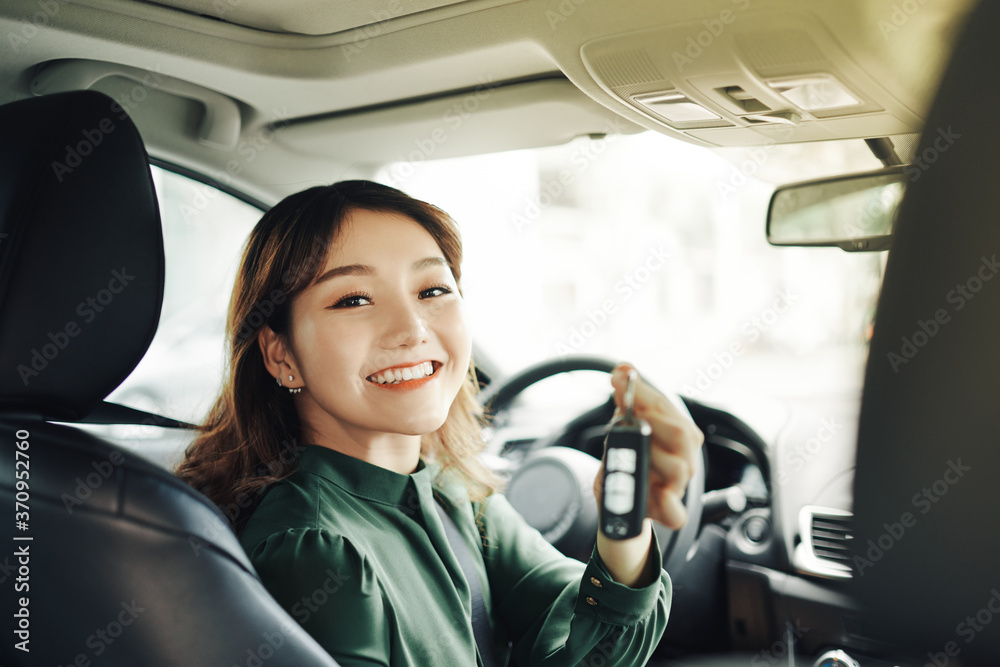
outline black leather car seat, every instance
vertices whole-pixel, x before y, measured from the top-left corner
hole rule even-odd
[[[1000,76],[999,3],[984,1],[974,10],[961,34],[925,126],[898,219],[878,307],[863,393],[855,484],[854,585],[869,614],[863,628],[867,636],[912,646],[921,665],[1000,665],[1000,358],[1000,192],[996,162],[1000,152]]]
[[[208,500],[158,466],[79,429],[51,421],[72,421],[86,415],[130,373],[147,349],[157,327],[163,292],[164,256],[157,203],[145,152],[137,129],[118,105],[102,94],[86,91],[18,101],[0,108],[0,124],[5,136],[0,153],[0,443],[0,507],[3,515],[0,552],[0,665],[245,666],[258,665],[333,666],[337,664],[266,592],[223,516]]]

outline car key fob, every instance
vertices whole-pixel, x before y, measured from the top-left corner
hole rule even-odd
[[[619,540],[635,537],[641,533],[643,520],[646,515],[649,478],[649,443],[651,428],[647,422],[637,417],[634,412],[634,391],[638,375],[633,369],[629,374],[629,380],[624,399],[625,413],[611,424],[605,443],[602,495],[600,511],[600,529],[607,538]]]

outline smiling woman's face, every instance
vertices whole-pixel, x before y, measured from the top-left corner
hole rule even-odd
[[[291,304],[290,349],[305,388],[295,399],[306,435],[334,440],[345,436],[358,443],[378,434],[424,435],[435,431],[444,423],[470,366],[471,342],[464,306],[451,270],[434,238],[414,220],[396,213],[353,210],[345,220],[327,263],[314,282]]]

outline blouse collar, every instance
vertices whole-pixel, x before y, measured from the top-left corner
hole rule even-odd
[[[429,493],[439,466],[432,463],[427,465],[421,457],[415,471],[408,475],[389,470],[324,446],[307,445],[298,457],[298,472],[316,474],[353,495],[393,505],[405,505],[414,485],[418,491]]]

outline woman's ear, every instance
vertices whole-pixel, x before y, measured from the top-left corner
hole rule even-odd
[[[301,385],[302,379],[298,371],[294,356],[288,347],[284,338],[272,330],[268,325],[263,325],[260,330],[257,338],[265,366],[272,377],[280,379],[282,385],[286,387]],[[289,381],[288,375],[294,376],[295,380]]]

